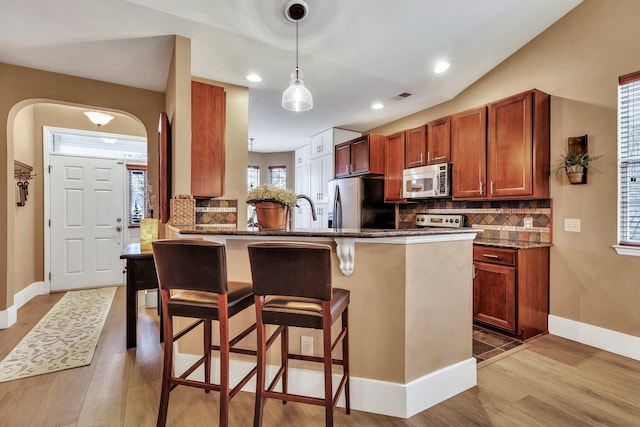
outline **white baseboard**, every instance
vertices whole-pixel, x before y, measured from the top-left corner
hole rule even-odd
[[[408,418],[474,386],[477,384],[476,367],[476,360],[471,358],[432,373],[406,384],[394,383],[363,378],[352,377],[350,382],[351,392],[351,409],[403,418]],[[289,392],[316,397],[323,397],[323,375],[321,371],[289,368]],[[250,362],[230,360],[230,384],[236,384],[255,366]],[[198,360],[199,356],[181,353],[174,348],[174,360],[175,372],[182,372]],[[219,365],[218,358],[212,360],[212,382],[218,382]],[[255,392],[255,378],[253,378],[243,387],[243,391]],[[277,370],[277,366],[267,366],[267,384]],[[190,376],[194,379],[203,379],[203,370],[201,366]],[[334,393],[341,375],[334,375]],[[337,405],[344,408],[344,396],[341,395]]]
[[[36,296],[46,294],[45,286],[45,282],[34,282],[26,288],[14,295],[14,304],[10,307],[0,312],[0,329],[4,329],[8,328],[17,322],[17,310]]]
[[[560,317],[549,314],[549,333],[581,343],[633,359],[640,361],[640,337],[630,335]]]

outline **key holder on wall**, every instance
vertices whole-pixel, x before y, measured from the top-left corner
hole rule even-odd
[[[17,184],[19,191],[19,196],[20,200],[16,204],[21,207],[26,205],[27,198],[28,194],[29,180],[33,179],[36,175],[32,173],[33,167],[25,164],[18,161],[14,161],[14,177],[18,180]]]

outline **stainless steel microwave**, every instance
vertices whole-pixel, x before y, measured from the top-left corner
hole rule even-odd
[[[403,170],[403,174],[402,197],[408,199],[430,198],[437,197],[451,197],[451,163],[435,164]]]

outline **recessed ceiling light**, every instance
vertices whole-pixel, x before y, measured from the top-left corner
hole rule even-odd
[[[253,73],[246,76],[246,79],[251,82],[261,82],[262,80],[262,78],[257,74]]]
[[[445,71],[449,68],[450,64],[448,62],[444,61],[441,61],[437,63],[434,69],[434,72],[439,74]]]
[[[376,103],[372,104],[371,108],[375,110],[379,110],[384,108],[384,106],[383,104],[378,102],[379,103]]]

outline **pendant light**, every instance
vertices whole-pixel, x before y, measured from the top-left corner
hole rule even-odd
[[[305,2],[301,0],[292,0],[285,7],[285,17],[291,21],[295,21],[296,25],[296,67],[292,72],[290,86],[283,92],[282,99],[282,107],[287,110],[292,111],[306,111],[313,108],[313,101],[312,94],[305,86],[302,78],[303,74],[298,65],[298,27],[299,21],[306,17],[307,11],[307,6]]]

